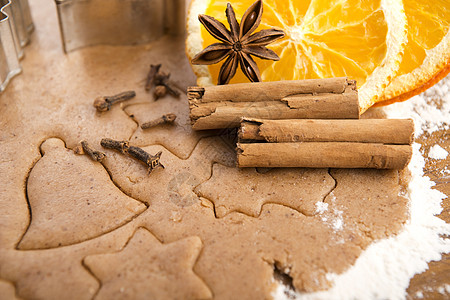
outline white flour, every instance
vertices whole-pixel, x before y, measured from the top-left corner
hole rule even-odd
[[[332,225],[332,226],[335,231],[342,230],[343,228],[344,223],[343,222],[343,215],[342,217],[343,212],[338,210],[335,210],[336,218],[333,220]]]
[[[419,291],[415,293],[415,297],[416,297],[423,300],[424,296],[423,292],[425,291],[428,292],[434,292],[436,291],[443,295],[450,294],[450,284],[446,284],[443,286],[441,286],[436,289],[431,288],[429,287],[424,289],[424,291],[423,291]]]
[[[315,204],[316,208],[316,213],[323,216],[321,218],[323,222],[325,222],[336,231],[344,229],[343,228],[344,223],[343,218],[343,211],[338,210],[334,209],[330,212],[328,210],[328,203],[327,203],[320,201]],[[333,197],[332,196],[331,201],[334,201],[336,198],[330,193]]]
[[[450,238],[444,238],[450,236],[450,224],[435,216],[442,211],[441,202],[446,196],[442,193],[432,188],[435,184],[422,174],[426,162],[419,150],[420,144],[413,144],[413,157],[408,167],[412,175],[407,194],[410,200],[410,213],[411,217],[401,233],[394,237],[378,241],[370,245],[361,255],[353,266],[343,274],[327,274],[328,278],[334,282],[334,286],[329,290],[321,292],[305,294],[294,293],[296,299],[405,299],[410,280],[413,276],[426,270],[428,261],[441,260],[441,253],[450,253]],[[385,109],[389,118],[413,118],[416,128],[415,132],[416,138],[425,132],[431,133],[438,130],[450,128],[450,77],[447,77],[424,93],[405,102],[393,104]],[[286,299],[288,294],[292,300],[293,293],[284,286],[280,285],[274,293],[274,299]],[[447,292],[447,287],[443,287],[442,292]]]
[[[316,213],[322,214],[323,213],[328,210],[328,203],[322,202],[323,201],[319,201],[315,204],[316,206]]]
[[[439,160],[446,159],[448,155],[448,153],[445,149],[438,145],[434,145],[436,146],[431,147],[428,154],[428,157],[434,159]]]

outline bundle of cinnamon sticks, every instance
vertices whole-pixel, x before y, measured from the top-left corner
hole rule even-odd
[[[331,120],[271,120],[243,119],[239,131],[239,142],[237,146],[237,162],[239,167],[278,167],[351,168],[402,169],[409,163],[412,153],[411,143],[413,139],[414,125],[412,120],[390,119]]]
[[[412,120],[373,119],[359,119],[360,114],[356,82],[345,78],[318,79],[256,83],[250,83],[205,87],[192,87],[188,89],[188,96],[192,126],[196,130],[239,127],[237,150],[237,167],[285,167],[402,169],[407,166],[412,155],[412,146],[414,125]]]

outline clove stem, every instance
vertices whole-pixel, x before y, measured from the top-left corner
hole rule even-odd
[[[173,124],[177,116],[174,114],[173,113],[169,113],[169,114],[164,115],[156,119],[142,124],[141,127],[142,129],[146,129],[154,127],[158,125],[165,124]]]
[[[110,139],[105,138],[101,140],[101,145],[105,148],[112,149],[128,155],[142,162],[147,165],[149,174],[158,167],[166,168],[161,164],[160,159],[162,152],[159,152],[154,156],[148,153],[144,150],[138,147],[128,145],[130,144],[126,141],[118,141]]]
[[[100,112],[102,112],[109,111],[111,107],[114,103],[116,103],[128,100],[136,96],[136,95],[135,91],[127,91],[116,95],[110,96],[103,96],[99,97],[94,100],[94,107]]]
[[[176,97],[179,97],[180,93],[174,85],[174,84],[170,82],[166,82],[165,84],[164,82],[164,85],[167,89],[170,94]]]
[[[87,141],[84,140],[80,142],[82,148],[85,154],[86,154],[93,160],[98,162],[102,162],[102,161],[106,156],[106,154],[100,151],[94,150],[96,149],[91,148]]]

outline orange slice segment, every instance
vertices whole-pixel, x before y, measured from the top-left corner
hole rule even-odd
[[[361,108],[361,113],[378,101],[378,97],[396,74],[401,61],[403,49],[407,39],[406,18],[401,0],[374,0],[370,1],[348,0],[318,0],[306,1],[284,0],[265,0],[262,21],[258,30],[274,27],[284,30],[287,37],[268,46],[280,56],[280,61],[277,62],[255,59],[260,69],[263,81],[290,80],[313,78],[323,78],[347,76],[358,81]],[[207,46],[217,41],[201,28],[197,18],[198,14],[207,14],[226,24],[225,8],[228,1],[216,0],[192,0],[188,20],[187,54],[191,58]],[[207,85],[216,84],[221,64],[208,66],[193,66],[199,85]],[[242,0],[232,3],[239,21],[245,11],[254,1],[250,0]],[[240,69],[230,83],[248,82]]]
[[[400,68],[399,72],[384,92],[380,98],[380,104],[383,105],[406,100],[415,95],[420,93],[447,75],[450,70],[450,34],[449,30],[450,22],[450,1],[442,0],[431,1],[411,0],[403,0],[408,22],[408,41]]]

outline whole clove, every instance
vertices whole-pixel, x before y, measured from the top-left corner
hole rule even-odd
[[[91,159],[98,162],[102,162],[103,160],[106,156],[106,154],[100,151],[98,151],[92,148],[91,147],[88,143],[88,142],[84,140],[80,142],[80,144],[75,149],[75,153],[80,155],[84,154],[88,155]]]
[[[147,77],[145,88],[146,91],[150,91],[153,85],[154,80],[155,76],[159,71],[161,67],[161,64],[154,65],[152,64],[151,63],[150,68]]]
[[[156,86],[164,86],[168,93],[175,97],[179,97],[180,93],[174,85],[170,80],[170,74],[171,73],[167,74],[163,72],[158,72],[155,76],[154,83],[155,81]]]
[[[126,154],[144,163],[148,168],[148,175],[155,169],[159,167],[165,168],[160,161],[160,159],[162,152],[159,152],[154,156],[148,153],[144,150],[138,147],[134,146],[130,146],[127,141],[118,141],[106,138],[103,138],[101,142],[102,147],[115,150],[121,152],[122,154]]]
[[[145,87],[146,91],[149,91],[155,86],[153,93],[156,101],[157,100],[167,95],[168,93],[175,97],[179,97],[180,93],[177,87],[173,83],[170,79],[170,73],[166,73],[161,71],[161,63],[156,65],[150,65],[150,69],[146,79],[146,83]]]
[[[93,104],[97,111],[102,112],[109,111],[111,107],[113,104],[125,101],[131,99],[136,96],[136,95],[135,91],[127,91],[116,95],[110,96],[102,96],[95,99]]]
[[[167,124],[173,124],[177,117],[175,114],[171,113],[167,114],[166,114],[158,118],[148,122],[142,124],[141,127],[142,129],[146,129],[154,127],[158,125]]]

